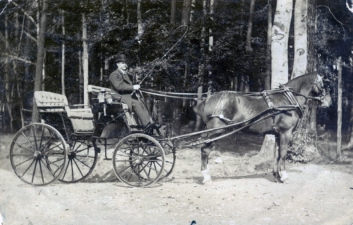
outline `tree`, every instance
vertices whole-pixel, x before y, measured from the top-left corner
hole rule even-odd
[[[288,80],[288,42],[290,26],[290,23],[292,15],[292,10],[293,0],[277,0],[277,4],[276,9],[274,21],[272,29],[272,34],[271,57],[272,61],[271,62],[271,69],[272,73],[271,88],[277,88],[280,83],[286,83]]]
[[[62,45],[62,52],[61,69],[61,78],[62,94],[65,95],[65,43],[63,40]],[[62,17],[61,23],[62,21],[62,35],[65,36],[65,19],[64,10],[61,10]]]
[[[246,40],[246,51],[252,51],[251,44],[252,31],[253,21],[254,8],[255,4],[255,0],[251,0],[250,5],[250,11],[248,21],[247,37]]]
[[[267,62],[270,62],[271,60],[271,49],[272,31],[272,2],[273,1],[269,0],[268,3],[267,23],[267,40],[266,53],[267,57],[266,58]],[[266,75],[265,80],[264,89],[267,90],[271,89],[271,66],[268,66],[266,69]]]
[[[176,0],[171,0],[171,12],[170,23],[173,24],[175,23],[176,7]]]
[[[308,52],[307,35],[307,30],[308,4],[308,0],[296,0],[295,4],[294,17],[294,63],[291,78],[292,79],[306,73]]]
[[[88,42],[87,31],[87,27],[86,14],[84,13],[82,13],[82,32],[83,52],[82,56],[83,66],[83,82],[84,103],[85,107],[89,107],[89,98],[87,90],[88,84],[89,65],[88,64],[89,55],[88,50],[88,45],[87,40]]]
[[[39,30],[38,37],[37,52],[36,69],[34,85],[34,91],[40,91],[42,88],[42,82],[43,84],[42,76],[44,60],[45,50],[45,35],[47,23],[47,18],[48,0],[43,0],[42,3],[42,9],[40,17]],[[33,98],[33,105],[32,122],[38,122],[39,120],[39,113],[37,107],[35,107],[35,101]]]

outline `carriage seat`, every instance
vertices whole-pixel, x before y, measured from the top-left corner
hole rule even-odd
[[[67,117],[71,120],[75,133],[82,133],[93,132],[95,128],[93,121],[93,114],[91,108],[84,108],[85,105],[80,104],[74,105],[69,106],[66,96],[59,94],[50,92],[42,91],[36,91],[34,94],[35,99],[39,112],[44,113],[62,113],[66,112]]]

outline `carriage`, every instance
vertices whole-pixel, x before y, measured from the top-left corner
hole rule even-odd
[[[195,112],[201,116],[209,129],[176,136],[162,135],[161,126],[154,123],[143,129],[136,120],[133,114],[123,102],[111,100],[112,89],[89,85],[88,90],[93,96],[91,106],[79,105],[69,105],[65,95],[42,91],[37,91],[34,95],[36,104],[42,119],[46,123],[35,123],[25,126],[16,133],[10,146],[10,158],[12,167],[16,175],[24,182],[36,186],[47,185],[57,180],[67,183],[75,183],[83,180],[91,174],[97,163],[98,155],[101,151],[101,146],[107,153],[107,138],[102,133],[106,127],[113,126],[118,132],[119,142],[115,145],[112,157],[113,170],[120,181],[130,186],[141,187],[150,185],[166,177],[172,173],[176,158],[176,145],[173,141],[206,133],[213,133],[209,138],[191,142],[189,146],[204,144],[202,148],[202,167],[204,178],[208,180],[207,167],[208,155],[211,150],[211,145],[217,140],[233,134],[239,131],[253,128],[252,132],[256,129],[262,133],[277,126],[277,131],[280,137],[279,150],[274,167],[274,175],[277,180],[281,178],[279,174],[280,167],[284,162],[289,136],[296,125],[300,116],[304,113],[303,106],[304,101],[298,98],[321,100],[328,96],[318,75],[311,74],[299,79],[306,84],[305,90],[295,81],[295,85],[303,89],[294,91],[285,86],[279,89],[257,93],[246,94],[242,93],[219,92],[201,103],[203,112],[199,111],[200,103],[196,108]],[[243,98],[237,103],[248,101],[247,105],[252,107],[245,115],[234,114],[234,102],[235,98]],[[284,120],[288,121],[284,127],[290,125],[290,129],[282,130]],[[315,89],[319,97],[313,97],[309,96]],[[209,108],[211,113],[205,114]],[[221,134],[224,131],[230,131],[225,134]],[[227,95],[233,95],[229,99]]]
[[[10,158],[12,167],[17,176],[26,183],[37,186],[46,185],[58,180],[65,183],[75,183],[83,180],[91,174],[97,163],[98,155],[101,151],[101,145],[107,154],[107,137],[100,137],[104,127],[112,125],[119,131],[120,142],[116,145],[113,154],[113,169],[119,179],[130,186],[147,186],[169,175],[174,167],[175,159],[175,150],[169,140],[162,136],[158,125],[152,124],[144,130],[140,128],[134,116],[129,110],[126,104],[120,101],[112,101],[111,96],[111,89],[89,85],[88,90],[93,95],[92,104],[88,107],[84,105],[69,105],[66,96],[50,92],[38,91],[34,93],[35,101],[43,123],[35,123],[25,126],[16,133],[10,146]]]

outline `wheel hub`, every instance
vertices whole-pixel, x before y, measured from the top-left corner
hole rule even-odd
[[[138,165],[141,165],[143,161],[143,157],[139,156],[135,158],[134,163],[134,164]]]
[[[42,151],[35,151],[33,155],[33,159],[34,157],[35,159],[40,160],[42,157],[43,159],[43,156],[41,152]]]
[[[68,156],[69,160],[74,160],[72,159],[76,158],[76,153],[75,152],[71,152],[71,154],[70,152]]]

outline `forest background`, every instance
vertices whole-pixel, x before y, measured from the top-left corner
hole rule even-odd
[[[318,124],[332,130],[337,130],[337,116],[342,112],[342,123],[343,139],[348,147],[353,144],[353,127],[352,36],[352,21],[351,2],[347,0],[276,0],[107,0],[1,0],[0,8],[0,132],[13,132],[37,118],[33,109],[33,91],[42,90],[65,94],[71,104],[89,102],[89,97],[85,91],[88,84],[109,87],[108,76],[115,69],[114,58],[120,52],[128,55],[131,72],[142,78],[152,71],[152,76],[145,80],[141,86],[155,90],[194,93],[198,91],[212,93],[224,90],[232,90],[244,92],[267,90],[271,89],[271,75],[279,65],[285,65],[283,76],[286,80],[308,72],[318,71],[330,85],[330,91],[333,98],[333,106],[324,110],[312,106],[311,128],[316,130]],[[295,24],[297,3],[302,5],[305,11],[307,50],[305,55],[307,62],[304,67],[295,66],[296,42],[297,38]],[[284,51],[271,51],[276,31],[273,27],[277,16],[281,14],[278,5],[289,5],[289,22],[286,28],[288,32]],[[180,123],[187,123],[191,120],[195,120],[194,115],[189,116],[191,102],[174,102],[173,118],[180,118]],[[342,65],[342,85],[338,85],[336,69]],[[284,61],[280,64],[274,63],[274,55]],[[159,98],[147,97],[152,102]],[[338,97],[342,90],[342,99]],[[338,103],[342,104],[342,111]]]

